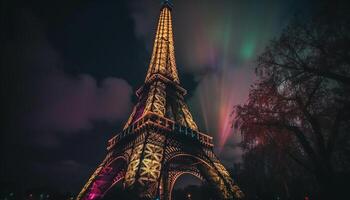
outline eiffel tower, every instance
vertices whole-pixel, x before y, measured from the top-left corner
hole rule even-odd
[[[197,126],[193,119],[188,107],[185,103],[184,98],[186,91],[180,84],[175,59],[172,23],[172,4],[168,1],[163,1],[161,9],[151,59],[144,84],[136,92],[138,102],[134,108],[122,131],[108,141],[106,157],[91,176],[77,197],[77,200],[93,200],[102,199],[107,192],[117,183],[122,182],[124,189],[134,191],[142,199],[169,200],[176,180],[183,174],[192,174],[215,188],[219,199],[241,199],[245,195],[233,181],[228,172],[213,152],[213,138],[199,131]]]

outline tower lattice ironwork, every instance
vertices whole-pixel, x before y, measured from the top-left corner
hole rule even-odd
[[[152,55],[145,81],[142,87],[137,90],[138,103],[134,106],[133,110],[122,131],[108,141],[107,156],[97,168],[78,195],[77,200],[90,200],[101,199],[117,182],[122,182],[125,189],[136,191],[141,198],[166,200],[171,199],[171,193],[177,178],[184,174],[192,174],[216,188],[220,199],[240,199],[244,196],[239,188],[233,181],[228,172],[213,152],[213,138],[199,131],[184,100],[185,90],[180,84],[175,59],[171,11],[173,6],[166,0],[162,5],[156,33]]]

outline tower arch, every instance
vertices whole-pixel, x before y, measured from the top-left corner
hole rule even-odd
[[[173,192],[176,184],[180,178],[184,176],[189,175],[196,178],[198,180],[203,184],[204,182],[205,184],[205,179],[198,173],[191,171],[184,171],[176,173],[175,174],[173,180],[170,186],[169,187],[169,198],[167,199],[172,200],[173,198],[174,193]]]
[[[205,182],[215,188],[217,195],[222,199],[231,199],[235,198],[235,194],[232,189],[234,186],[230,177],[225,177],[219,169],[217,169],[215,162],[205,155],[196,155],[188,153],[182,153],[182,152],[173,155],[167,162],[166,167],[167,174],[168,178],[168,184],[166,185],[170,194],[172,193],[174,185],[176,181],[181,175],[186,174],[191,174]],[[171,195],[164,199],[171,199]]]

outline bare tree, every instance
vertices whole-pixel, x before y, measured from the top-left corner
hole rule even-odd
[[[350,153],[350,57],[350,22],[346,7],[337,7],[327,6],[309,20],[296,17],[277,40],[272,41],[258,60],[256,72],[260,79],[251,89],[248,102],[244,105],[238,106],[235,109],[237,116],[235,125],[240,128],[244,137],[243,141],[248,148],[257,141],[262,144],[272,143],[287,156],[297,163],[316,178],[320,188],[322,198],[329,199],[333,196],[339,194],[336,178],[339,174],[349,173]]]

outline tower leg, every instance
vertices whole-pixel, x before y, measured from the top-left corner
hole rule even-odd
[[[210,153],[210,157],[207,158],[210,160],[209,165],[210,167],[204,170],[207,172],[207,176],[210,182],[212,182],[218,189],[222,195],[223,200],[224,199],[242,199],[244,196],[243,192],[240,189],[234,182],[230,175],[226,169],[222,164],[215,156],[211,151]]]
[[[163,157],[165,136],[152,131],[149,131],[143,143],[136,145],[132,154],[129,166],[125,177],[125,184],[126,188],[137,191],[141,198],[148,199],[153,199],[157,197],[159,182],[161,173],[162,163]]]
[[[92,175],[81,191],[77,197],[77,200],[90,200],[101,199],[108,190],[123,179],[125,174],[126,168],[126,160],[122,157],[115,157],[107,156],[106,158],[99,166]]]
[[[177,179],[177,178],[183,174],[191,174],[203,181],[207,182],[210,185],[218,192],[214,195],[218,198],[216,199],[226,200],[241,199],[244,197],[242,192],[239,188],[233,181],[231,177],[228,172],[218,159],[217,159],[212,151],[208,150],[208,151],[197,154],[191,153],[185,153],[182,155],[173,157],[169,162],[168,165],[172,166],[170,170],[167,175],[169,185],[167,185],[168,191],[168,196],[164,196],[166,200],[171,199],[171,193]]]

